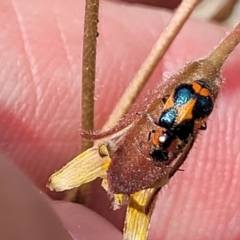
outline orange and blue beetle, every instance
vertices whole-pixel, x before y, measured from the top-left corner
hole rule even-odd
[[[176,87],[171,95],[167,96],[163,99],[164,105],[163,110],[157,122],[155,122],[147,113],[147,116],[151,122],[160,127],[156,130],[152,130],[153,135],[152,140],[153,146],[149,153],[152,159],[157,162],[161,162],[167,165],[179,154],[184,146],[195,131],[206,129],[206,119],[212,111],[214,104],[211,91],[211,86],[207,79],[202,79],[189,83],[182,83]]]

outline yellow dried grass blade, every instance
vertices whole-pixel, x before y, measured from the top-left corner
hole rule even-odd
[[[108,166],[111,159],[107,156],[103,158],[99,154],[99,146],[94,146],[79,155],[50,177],[48,182],[47,187],[55,191],[62,191],[71,189],[92,181],[98,177],[104,177],[106,173],[106,169]]]
[[[134,194],[130,196],[129,205],[127,211],[125,222],[124,233],[123,240],[146,240],[148,232],[150,219],[151,217],[151,210],[149,209],[153,195],[157,192],[157,188],[153,188],[149,189],[143,190]]]

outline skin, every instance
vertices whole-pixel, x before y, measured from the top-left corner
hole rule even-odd
[[[0,126],[1,168],[0,195],[0,206],[4,206],[0,219],[1,228],[0,239],[83,239],[121,239],[120,229],[124,211],[112,213],[106,203],[106,194],[98,188],[93,193],[89,205],[113,223],[117,229],[104,219],[83,206],[54,200],[63,198],[63,194],[52,194],[44,187],[50,175],[79,153],[80,145],[80,99],[81,59],[83,12],[83,2],[73,0],[69,2],[44,0],[36,3],[25,0],[17,1],[7,1],[0,2],[0,37],[0,82],[1,86],[0,103],[1,122]],[[152,218],[149,239],[239,239],[240,200],[239,193],[240,184],[239,169],[239,134],[235,134],[239,129],[240,116],[238,111],[239,73],[240,50],[238,47],[224,65],[223,75],[226,80],[214,110],[208,122],[208,129],[199,136],[183,168],[159,194]],[[113,109],[116,103],[171,15],[164,10],[142,6],[124,5],[120,2],[102,2],[99,29],[100,36],[98,42],[95,123],[96,129],[100,129]],[[203,56],[210,52],[225,34],[226,30],[222,27],[194,21],[189,21],[179,35],[148,83],[140,97],[149,89],[161,81],[163,72],[175,72],[187,61]],[[14,226],[14,231],[8,227],[10,223]]]

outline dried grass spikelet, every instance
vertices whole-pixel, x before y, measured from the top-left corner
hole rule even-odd
[[[103,179],[102,184],[104,188],[113,199],[113,206],[115,209],[119,207],[124,203],[128,203],[128,207],[125,221],[124,236],[124,240],[145,240],[147,236],[151,214],[154,206],[154,199],[157,193],[168,181],[172,177],[182,164],[186,158],[199,131],[195,131],[181,153],[168,166],[160,162],[153,162],[149,155],[149,150],[151,146],[151,142],[146,140],[149,133],[153,128],[152,123],[143,114],[137,115],[136,112],[141,112],[150,113],[153,117],[157,119],[163,108],[163,103],[160,99],[168,95],[181,83],[189,83],[202,78],[206,79],[210,83],[212,97],[215,101],[223,82],[221,76],[221,68],[227,57],[240,41],[240,24],[238,24],[230,34],[205,58],[186,64],[180,71],[165,82],[158,86],[146,96],[142,103],[135,106],[130,113],[113,128],[106,132],[89,134],[83,133],[83,137],[92,140],[98,140],[93,147],[82,153],[57,172],[52,175],[49,180],[48,186],[51,190],[58,191],[62,191],[70,189],[91,181],[98,177]]]

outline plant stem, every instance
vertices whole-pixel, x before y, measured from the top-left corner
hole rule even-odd
[[[130,84],[123,94],[121,98],[114,109],[107,122],[102,129],[105,130],[114,126],[118,120],[126,114],[128,110],[137,97],[140,92],[153,72],[159,62],[167,50],[174,39],[177,35],[197,4],[198,4],[199,0],[183,0],[174,14],[172,18],[169,23],[163,31],[159,38],[146,59]]]
[[[83,54],[82,77],[82,119],[81,126],[82,130],[87,131],[93,131],[94,127],[94,96],[95,74],[96,52],[96,41],[98,33],[97,30],[98,16],[99,4],[99,0],[86,0],[85,11],[84,29],[83,50]],[[84,151],[88,148],[92,146],[92,143],[83,139],[82,144],[81,150]]]
[[[81,103],[82,107],[81,129],[87,132],[92,132],[94,128],[94,98],[95,76],[96,54],[96,45],[98,33],[97,28],[98,18],[99,4],[99,0],[86,0],[85,7],[85,12],[83,42],[83,48],[82,71],[82,99]],[[78,188],[73,189],[67,192],[65,196],[65,201],[72,201],[81,203],[85,203],[90,189],[88,183]],[[92,147],[93,143],[82,138],[81,151],[82,153],[89,148]]]

